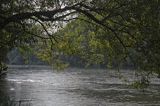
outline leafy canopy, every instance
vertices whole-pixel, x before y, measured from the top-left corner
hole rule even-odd
[[[39,56],[45,58],[48,62],[52,63],[54,59],[58,63],[64,63],[61,61],[57,60],[57,58],[61,58],[64,56],[77,56],[81,58],[87,64],[107,64],[108,67],[114,64],[119,67],[125,61],[132,63],[137,70],[141,73],[145,72],[147,76],[153,73],[160,74],[160,61],[160,48],[159,44],[160,36],[160,1],[158,0],[32,0],[0,0],[0,32],[1,36],[0,43],[0,61],[5,61],[6,53],[14,47],[19,47],[23,48],[26,46],[38,46],[36,49]]]

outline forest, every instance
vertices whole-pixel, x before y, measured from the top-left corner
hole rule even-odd
[[[1,0],[0,4],[0,71],[6,69],[7,55],[10,52],[15,48],[16,48],[25,56],[32,54],[49,64],[56,68],[61,69],[68,67],[70,65],[74,65],[73,63],[79,64],[79,66],[87,67],[96,65],[100,65],[104,68],[113,68],[120,69],[126,66],[133,68],[140,74],[141,80],[136,83],[144,84],[142,83],[149,84],[149,76],[153,74],[160,76],[160,0]]]

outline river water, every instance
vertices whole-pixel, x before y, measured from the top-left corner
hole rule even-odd
[[[0,106],[9,106],[13,105],[22,106],[160,106],[160,79],[152,78],[152,82],[151,86],[143,91],[135,89],[127,85],[127,83],[123,79],[119,79],[120,74],[119,76],[116,71],[110,70],[86,69],[82,69],[70,68],[63,71],[55,71],[48,67],[44,66],[11,66],[8,73],[6,77],[0,79]],[[125,70],[121,72],[125,77],[125,79],[132,80],[134,79],[133,75],[134,71]]]

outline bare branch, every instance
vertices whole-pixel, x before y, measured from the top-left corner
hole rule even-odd
[[[38,20],[33,18],[33,19],[39,23],[43,28],[46,33],[49,37],[52,44],[54,44],[52,38],[53,38],[56,43],[58,41],[55,39],[56,38],[52,36],[48,31],[44,24]]]

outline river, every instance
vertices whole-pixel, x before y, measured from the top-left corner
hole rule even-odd
[[[144,91],[135,89],[127,85],[127,83],[123,79],[119,79],[119,76],[116,71],[111,70],[95,69],[85,69],[69,68],[63,71],[53,71],[50,67],[44,66],[11,66],[8,73],[6,77],[0,79],[0,106],[12,106],[10,105],[19,106],[160,106],[160,79],[156,78],[152,78],[152,83],[149,88],[145,89]],[[134,72],[130,70],[126,70],[122,71],[122,75],[124,75],[126,79],[130,80],[134,80]]]

